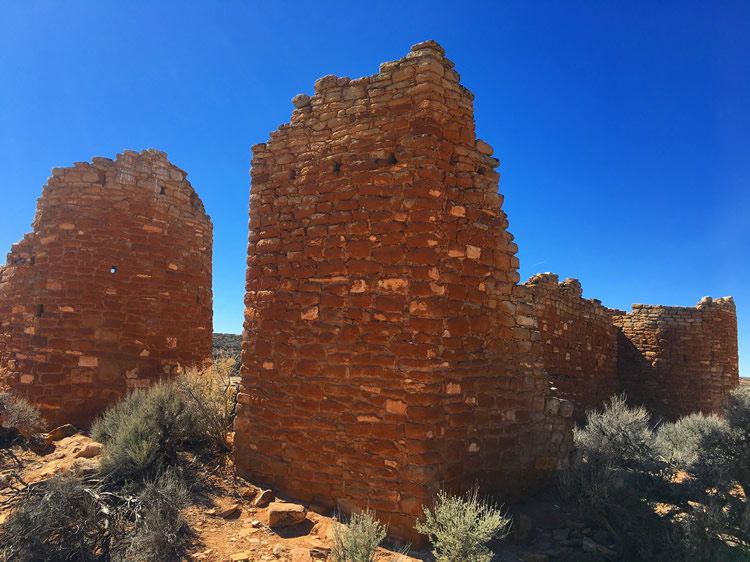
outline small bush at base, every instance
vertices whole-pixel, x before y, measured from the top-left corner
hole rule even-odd
[[[0,420],[2,420],[1,427],[18,429],[21,434],[28,439],[32,434],[44,429],[45,425],[40,416],[39,410],[29,402],[21,397],[15,396],[7,392],[0,392]]]
[[[353,514],[348,524],[337,524],[334,528],[331,555],[333,562],[370,562],[374,561],[378,546],[386,536],[387,529],[375,519],[374,514],[369,510]]]
[[[180,511],[190,502],[190,494],[184,482],[184,477],[179,470],[172,469],[164,473],[157,481],[147,483],[130,506],[121,509],[122,513],[118,517],[119,525],[113,559],[126,561],[148,562],[156,560],[187,560],[192,531]]]
[[[106,559],[105,555],[108,551],[108,536],[106,520],[101,517],[100,508],[90,491],[79,478],[67,475],[47,480],[12,512],[3,526],[0,541],[4,545],[4,559],[22,562],[33,562],[59,560],[96,561]]]
[[[229,381],[230,364],[226,362],[202,369],[189,369],[187,373],[169,381],[159,382],[147,390],[138,390],[130,394],[127,398],[104,413],[103,417],[96,421],[92,429],[92,437],[105,445],[99,471],[109,482],[143,481],[156,478],[168,467],[178,465],[181,452],[201,456],[228,449],[226,436],[232,422],[235,388]]]
[[[433,554],[438,562],[464,562],[469,560],[479,562],[490,562],[493,553],[486,546],[492,538],[502,539],[510,532],[511,518],[502,514],[500,509],[489,503],[478,499],[478,489],[476,487],[462,497],[453,496],[443,491],[438,492],[433,509],[423,508],[425,521],[416,523],[416,531],[429,537],[433,547]]]
[[[723,430],[726,426],[726,421],[715,415],[705,415],[701,413],[694,413],[679,419],[673,423],[664,423],[657,429],[655,447],[661,457],[668,463],[684,469],[688,468],[698,460],[699,445],[703,435],[719,430]]]
[[[174,379],[174,383],[179,391],[188,399],[192,408],[196,410],[202,425],[202,429],[206,437],[216,450],[230,450],[227,441],[227,433],[231,431],[236,400],[236,389],[230,380],[235,368],[236,359],[224,353],[219,353],[215,357],[212,365],[204,368],[190,367],[185,374]]]
[[[625,394],[610,397],[602,412],[594,411],[587,411],[587,422],[584,428],[574,430],[574,439],[576,446],[582,450],[585,456],[591,453],[602,455],[616,467],[625,467],[649,462],[655,458],[655,437],[649,426],[649,413],[642,407],[631,407],[627,405]]]

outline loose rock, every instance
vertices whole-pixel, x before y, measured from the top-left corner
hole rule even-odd
[[[307,511],[303,506],[295,504],[274,502],[268,507],[268,524],[270,528],[279,527],[286,527],[296,525],[303,522],[306,519]]]

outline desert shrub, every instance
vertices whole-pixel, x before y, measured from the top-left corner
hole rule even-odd
[[[15,396],[8,392],[0,392],[0,418],[2,421],[1,426],[8,428],[16,428],[27,438],[33,434],[44,429],[45,425],[40,416],[39,410],[29,402],[21,397]]]
[[[714,481],[723,482],[730,486],[737,482],[742,488],[746,498],[750,493],[750,388],[743,384],[731,393],[730,402],[723,408],[727,424],[721,424],[702,434],[700,442],[697,466],[697,471],[707,482]]]
[[[148,562],[155,560],[183,560],[187,558],[191,538],[193,534],[181,511],[190,502],[190,493],[185,484],[185,479],[178,469],[170,469],[163,473],[158,480],[146,483],[134,501],[120,508],[118,516],[117,538],[113,551],[113,560]]]
[[[198,422],[183,396],[176,392],[173,384],[166,382],[156,384],[146,391],[137,391],[126,398],[124,403],[105,413],[101,422],[94,428],[93,435],[105,444],[100,465],[100,472],[107,480],[118,482],[133,480],[141,481],[155,478],[168,467],[177,465],[179,451],[201,448],[204,444],[197,442],[200,437],[193,431]],[[116,420],[108,419],[111,414]]]
[[[165,468],[179,464],[182,452],[203,457],[228,448],[226,436],[231,425],[234,406],[235,388],[230,384],[228,375],[232,367],[230,360],[207,368],[190,370],[172,380],[160,382],[145,390],[136,390],[121,402],[108,410],[93,425],[92,436],[105,445],[99,470],[108,481],[143,481],[156,478]]]
[[[352,514],[349,524],[338,524],[334,527],[331,554],[332,562],[373,562],[379,545],[385,537],[387,532],[387,528],[377,521],[374,514],[369,510]]]
[[[595,512],[603,509],[617,498],[624,485],[624,474],[616,468],[609,458],[600,454],[592,453],[579,462],[572,465],[562,473],[559,486],[562,496],[567,499],[573,499],[584,512]]]
[[[134,416],[143,409],[147,394],[147,390],[137,389],[133,391],[124,399],[115,404],[106,410],[103,415],[95,420],[91,428],[91,437],[95,440],[101,443],[107,443],[114,437],[125,422]]]
[[[726,421],[716,415],[705,415],[701,413],[696,413],[683,417],[673,423],[664,423],[657,430],[655,445],[659,455],[668,463],[676,467],[686,469],[693,465],[698,459],[699,445],[703,435],[716,431],[724,431],[726,427]]]
[[[106,519],[102,518],[100,506],[95,499],[96,495],[78,478],[67,474],[49,480],[34,488],[10,514],[0,532],[0,544],[4,544],[4,559],[9,561],[32,562],[67,560],[87,561],[106,560],[108,549],[108,536]]]
[[[655,458],[655,437],[649,426],[649,413],[642,407],[631,407],[627,405],[626,396],[622,395],[611,396],[601,412],[593,410],[587,412],[586,426],[574,430],[575,445],[583,451],[584,457],[593,454],[601,455],[614,466],[621,467],[633,466],[650,462]]]
[[[490,562],[492,554],[487,545],[492,538],[503,539],[509,532],[512,518],[502,514],[501,509],[490,503],[479,499],[477,486],[462,497],[453,496],[443,491],[438,492],[433,509],[423,508],[424,521],[417,521],[416,528],[418,532],[427,536],[433,547],[433,554],[438,562],[463,562],[469,560],[480,562]]]
[[[227,433],[231,432],[236,401],[236,388],[230,380],[237,362],[235,358],[227,354],[218,353],[211,366],[201,368],[195,367],[189,368],[185,374],[174,379],[178,389],[186,396],[192,408],[196,410],[202,425],[201,429],[207,438],[217,450],[228,450]]]

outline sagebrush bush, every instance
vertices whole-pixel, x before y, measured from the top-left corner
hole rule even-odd
[[[374,515],[369,509],[362,512],[354,513],[347,524],[335,524],[333,531],[333,536],[330,556],[334,562],[373,562],[379,545],[386,536],[387,528],[375,519]]]
[[[700,441],[697,465],[698,472],[708,481],[715,480],[720,482],[724,481],[729,485],[736,483],[741,486],[745,497],[750,496],[750,388],[746,385],[742,385],[731,393],[730,400],[724,409],[726,423],[715,427],[707,432],[703,433]]]
[[[136,390],[118,404],[108,410],[92,426],[92,437],[105,445],[100,465],[100,473],[109,481],[121,482],[154,479],[168,467],[179,465],[181,452],[203,457],[227,448],[226,435],[231,426],[235,388],[223,376],[223,366],[218,366],[201,369],[191,369],[171,380],[157,383],[147,390]]]
[[[192,407],[197,410],[202,422],[207,437],[218,450],[228,450],[227,434],[231,432],[236,401],[236,389],[231,380],[237,360],[233,357],[225,353],[218,353],[215,357],[212,365],[204,368],[190,367],[185,374],[176,378],[175,382],[178,388],[192,403]]]
[[[474,488],[464,496],[454,496],[442,491],[438,493],[432,509],[423,508],[424,521],[417,521],[416,528],[418,532],[428,537],[433,547],[433,554],[438,562],[464,562],[469,560],[479,562],[489,562],[493,556],[487,545],[491,539],[503,539],[509,532],[512,519],[502,513],[501,509],[490,503],[479,499],[478,487]]]
[[[659,427],[656,433],[655,447],[660,457],[666,462],[678,468],[687,469],[693,465],[698,459],[700,443],[703,435],[716,431],[724,431],[727,425],[725,420],[714,414],[706,415],[699,412],[681,418],[675,422],[666,422]]]
[[[101,441],[104,445],[99,471],[106,479],[114,482],[141,481],[155,478],[168,467],[177,465],[179,452],[189,450],[203,451],[207,445],[196,428],[200,422],[184,396],[178,393],[174,384],[167,381],[153,385],[149,390],[138,390],[127,397],[123,403],[104,413],[101,423],[97,422],[93,429],[94,438]]]
[[[0,392],[0,426],[8,428],[16,428],[26,438],[37,432],[41,431],[46,427],[37,408],[29,402],[23,398],[15,396],[8,392]]]
[[[564,498],[574,500],[584,512],[602,510],[616,500],[624,486],[624,479],[622,471],[618,469],[608,457],[600,454],[591,453],[578,463],[573,464],[561,474],[559,490]]]
[[[95,500],[95,494],[77,476],[65,475],[47,480],[34,489],[10,514],[0,531],[0,542],[4,549],[4,559],[22,562],[34,562],[63,560],[92,561],[105,560],[108,552],[108,521],[101,516],[101,507]]]
[[[625,467],[651,462],[655,457],[655,436],[649,427],[649,414],[642,406],[632,407],[627,405],[626,396],[622,395],[611,396],[601,412],[593,410],[587,412],[586,426],[574,429],[574,443],[583,451],[584,457],[593,454],[601,455],[614,466]]]
[[[135,501],[120,508],[117,535],[113,551],[113,560],[147,562],[158,560],[187,560],[190,541],[193,533],[181,512],[190,502],[190,493],[186,485],[184,476],[179,469],[169,469],[160,476],[158,480],[146,483],[137,496]]]

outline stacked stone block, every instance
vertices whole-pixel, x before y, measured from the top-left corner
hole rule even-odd
[[[516,246],[508,231],[491,147],[475,137],[472,98],[440,46],[431,41],[414,46],[406,58],[381,65],[379,74],[355,80],[327,75],[316,82],[314,96],[296,95],[291,122],[274,131],[268,143],[253,146],[243,371],[235,424],[236,461],[239,472],[278,488],[296,498],[350,511],[368,507],[389,523],[392,533],[414,539],[413,523],[441,485],[459,491],[479,482],[486,491],[517,492],[549,476],[566,462],[571,445],[570,403],[550,397],[534,311],[518,284]]]
[[[693,308],[633,304],[632,313],[615,314],[613,320],[622,332],[619,341],[618,370],[622,386],[633,400],[646,406],[651,412],[672,420],[696,411],[719,413],[729,394],[739,383],[736,307],[731,297],[716,299],[706,297]]]
[[[54,168],[39,200],[32,231],[10,249],[5,267],[0,268],[0,364],[4,386],[36,403],[49,422],[85,424],[132,388],[147,386],[153,381],[172,373],[176,366],[210,361],[212,330],[211,256],[212,252],[212,224],[184,171],[169,163],[164,153],[151,149],[141,152],[125,151],[115,160],[95,157],[91,163],[77,163],[71,168]]]
[[[612,322],[613,311],[601,305],[600,301],[593,299],[583,299],[580,281],[570,278],[559,284],[557,275],[550,273],[534,275],[525,285],[529,300],[533,303],[543,344],[544,364],[552,382],[560,396],[575,403],[577,414],[583,415],[586,409],[599,408],[608,397],[620,391],[617,372],[618,330]]]

